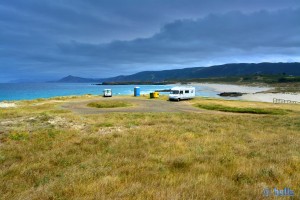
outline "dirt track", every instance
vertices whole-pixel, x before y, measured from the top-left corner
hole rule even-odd
[[[147,99],[132,97],[120,97],[104,98],[100,98],[89,100],[73,102],[69,102],[62,105],[61,108],[69,110],[81,114],[94,114],[114,112],[203,112],[203,111],[192,106],[188,101],[172,102],[164,100],[151,99]],[[100,101],[108,101],[112,99],[126,101],[134,105],[130,107],[118,108],[96,108],[88,107],[87,104],[91,102]]]

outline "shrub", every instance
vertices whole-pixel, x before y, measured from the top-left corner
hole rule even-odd
[[[127,102],[122,101],[118,101],[112,100],[114,101],[103,101],[93,102],[88,104],[89,107],[104,108],[109,108],[126,107],[131,106],[131,104]]]
[[[275,109],[263,108],[265,109],[259,108],[245,108],[231,107],[215,104],[208,104],[210,105],[204,104],[196,104],[196,107],[209,110],[214,110],[226,112],[243,113],[260,114],[270,114],[279,115],[286,114],[286,110],[280,109]]]

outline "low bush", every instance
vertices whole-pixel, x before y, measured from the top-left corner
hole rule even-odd
[[[217,104],[195,104],[196,107],[208,110],[215,110],[225,112],[243,113],[260,114],[265,114],[282,115],[287,113],[287,111],[282,109],[261,108],[255,108],[245,107],[247,108],[233,107],[225,106]]]
[[[93,102],[88,104],[89,107],[102,108],[112,108],[123,107],[127,107],[131,106],[131,104],[127,102],[121,101],[117,101],[114,100],[110,101],[101,101]]]

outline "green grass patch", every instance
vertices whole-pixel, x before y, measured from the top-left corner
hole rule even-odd
[[[112,100],[110,101],[101,101],[93,102],[86,105],[90,107],[101,108],[110,108],[127,107],[131,106],[133,105],[127,102],[121,101]]]
[[[14,132],[9,134],[9,138],[12,140],[18,141],[25,140],[29,138],[29,134],[25,132]]]
[[[97,127],[112,127],[115,125],[111,123],[103,122],[105,123],[101,123],[94,125]]]
[[[287,114],[287,110],[280,109],[262,108],[257,108],[245,107],[247,108],[233,107],[225,106],[217,104],[195,104],[196,107],[208,110],[215,110],[225,112],[242,113],[261,114],[267,114],[280,115]]]

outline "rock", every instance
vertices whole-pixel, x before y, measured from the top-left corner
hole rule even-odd
[[[247,93],[235,92],[225,92],[218,94],[219,96],[226,97],[238,97],[244,95],[242,94],[246,94]]]

